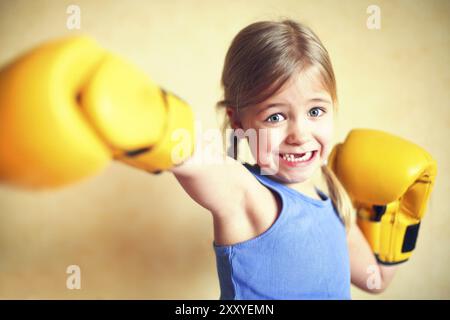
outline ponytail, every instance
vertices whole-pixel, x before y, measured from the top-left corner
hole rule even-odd
[[[325,179],[328,189],[329,196],[336,210],[339,214],[339,216],[345,226],[347,232],[348,232],[354,210],[351,200],[347,192],[334,173],[327,165],[322,165],[321,168],[322,174]]]
[[[227,155],[235,160],[238,160],[238,154],[239,140],[237,136],[235,135],[234,131],[234,129],[229,137],[229,144],[225,146],[227,146]],[[224,132],[223,134],[226,140],[226,135]]]

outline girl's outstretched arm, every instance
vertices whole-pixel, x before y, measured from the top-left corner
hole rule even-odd
[[[277,200],[273,194],[255,179],[253,175],[245,168],[243,164],[228,156],[216,147],[197,141],[195,151],[192,157],[180,165],[170,169],[180,184],[193,200],[213,214],[215,241],[221,244],[234,243],[248,239],[268,226],[255,223],[255,214],[267,211],[277,212]]]
[[[247,191],[254,179],[248,171],[241,163],[226,155],[224,150],[220,150],[214,145],[214,141],[210,142],[205,142],[200,136],[195,145],[195,150],[193,155],[182,164],[168,169],[174,174],[176,178],[188,194],[199,204],[213,213],[220,215],[232,211],[243,202]]]
[[[378,263],[369,244],[358,226],[355,222],[352,222],[347,237],[349,249],[351,270],[351,282],[360,289],[367,292],[376,294],[384,291],[389,285],[394,276],[398,266],[389,266]]]

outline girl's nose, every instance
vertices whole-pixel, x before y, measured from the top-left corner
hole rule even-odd
[[[310,129],[307,124],[303,122],[304,123],[298,124],[300,123],[293,123],[289,128],[288,134],[286,139],[286,143],[294,145],[302,145],[311,139],[311,136]]]

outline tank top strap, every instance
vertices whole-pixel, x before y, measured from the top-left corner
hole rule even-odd
[[[316,206],[321,207],[329,206],[331,202],[330,196],[328,196],[322,191],[319,188],[315,187],[316,192],[322,200],[312,198],[289,187],[281,183],[274,180],[268,175],[263,174],[259,166],[257,165],[251,165],[247,163],[242,164],[261,182],[266,186],[276,190],[280,193],[286,196],[290,196],[294,198],[300,198],[305,201]]]

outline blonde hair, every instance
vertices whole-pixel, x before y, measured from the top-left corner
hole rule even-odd
[[[275,93],[299,70],[312,66],[318,69],[323,87],[329,92],[337,112],[337,94],[335,78],[329,54],[317,36],[306,26],[291,20],[284,20],[280,22],[272,21],[262,21],[251,24],[240,31],[234,38],[226,55],[221,81],[224,92],[224,99],[217,103],[217,108],[229,107],[236,110],[235,114],[239,114],[240,109],[263,102]],[[341,219],[348,230],[353,210],[351,201],[346,191],[333,172],[327,165],[322,165],[321,170],[327,184],[329,195]],[[225,116],[223,131],[230,126],[230,118]],[[233,144],[235,149],[234,156],[237,160],[237,144],[235,140]]]

